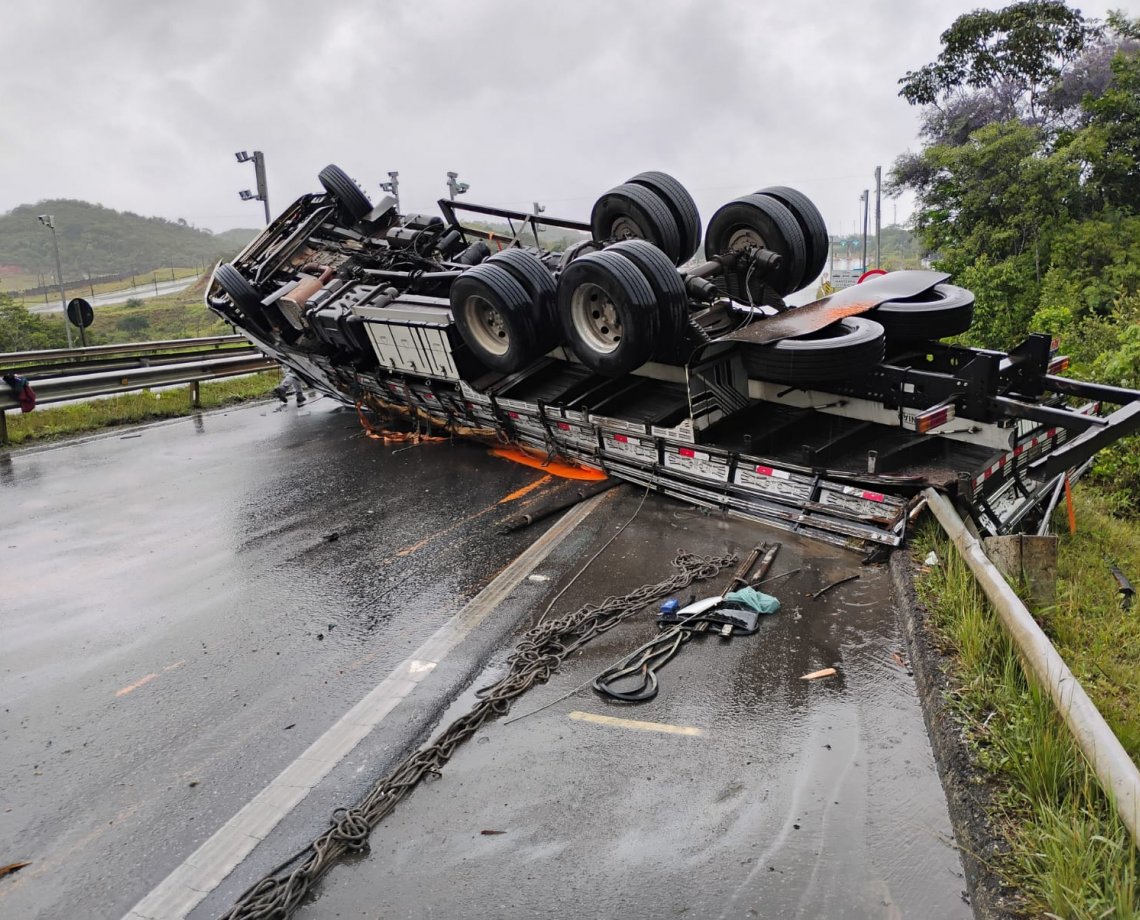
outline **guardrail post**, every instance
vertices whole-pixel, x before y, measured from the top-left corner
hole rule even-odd
[[[190,385],[190,390],[191,404],[193,408],[197,409],[201,408],[200,399],[200,381],[194,380]]]
[[[4,446],[8,445],[7,417],[5,410],[0,410],[0,446]]]

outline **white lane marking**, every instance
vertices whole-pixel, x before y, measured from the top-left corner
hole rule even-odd
[[[587,517],[605,496],[600,495],[572,509],[507,567],[471,601],[305,751],[274,780],[127,913],[124,920],[181,920],[230,874],[255,847],[347,754],[423,680],[452,649],[493,612],[548,554]]]
[[[696,727],[621,718],[580,711],[571,711],[568,715],[571,720],[590,722],[603,725],[642,731],[649,731],[698,737],[704,734],[703,729]]]

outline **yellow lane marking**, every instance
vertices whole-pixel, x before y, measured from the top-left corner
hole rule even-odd
[[[520,499],[536,489],[552,481],[553,476],[546,475],[520,488],[504,497],[496,503],[500,505]]]
[[[705,733],[702,728],[621,718],[579,711],[571,711],[568,716],[573,720],[590,722],[605,725],[643,731],[649,731],[690,736],[701,736]]]
[[[158,677],[158,672],[152,672],[132,683],[119,689],[115,693],[115,697],[121,697],[130,693],[142,687]],[[185,660],[183,659],[166,666],[162,670],[162,674],[179,668],[185,664]]]
[[[130,693],[148,683],[157,677],[157,673],[153,672],[116,691],[115,696],[120,697]]]

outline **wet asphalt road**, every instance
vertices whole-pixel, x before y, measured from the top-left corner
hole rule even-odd
[[[759,538],[783,542],[770,574],[804,569],[770,586],[784,605],[752,637],[693,639],[660,672],[659,696],[635,705],[607,702],[582,684],[654,635],[651,614],[641,615],[596,639],[550,681],[516,703],[508,719],[490,723],[458,753],[436,781],[423,785],[376,829],[368,858],[335,868],[300,913],[299,918],[406,918],[414,920],[496,917],[667,918],[971,918],[943,797],[893,611],[886,567],[862,568],[853,555],[737,521],[709,518],[669,502],[649,502],[633,524],[567,593],[554,615],[661,578],[677,548],[714,555],[731,549],[743,557]],[[471,686],[486,686],[505,672],[505,648]],[[614,518],[623,519],[636,507],[637,494],[614,495]],[[475,701],[470,691],[453,705],[440,725],[462,714]],[[814,600],[807,596],[849,574],[861,577]],[[801,676],[830,666],[838,670],[832,678],[804,682]],[[659,730],[604,721],[612,718],[653,723]],[[706,583],[697,596],[720,593]]]
[[[0,863],[26,858],[32,865],[0,882],[0,917],[121,917],[541,533],[546,524],[503,538],[493,524],[553,487],[538,472],[489,457],[481,447],[443,443],[402,450],[362,438],[355,417],[321,401],[303,412],[258,406],[145,428],[49,450],[0,455],[0,520],[4,602],[0,609]],[[460,751],[439,780],[421,786],[374,834],[370,855],[333,871],[300,913],[304,917],[967,917],[957,856],[947,841],[949,824],[910,676],[893,655],[902,649],[885,571],[861,568],[853,555],[650,498],[633,523],[568,591],[558,611],[659,579],[678,547],[700,552],[746,551],[761,538],[785,542],[772,571],[805,570],[772,586],[785,605],[753,638],[694,640],[661,672],[661,696],[636,708],[610,706],[583,690],[516,724],[492,723]],[[546,602],[637,507],[639,493],[611,492],[569,539],[510,597],[495,625],[472,636],[190,915],[193,920],[222,914],[242,890],[325,827],[332,808],[350,804],[434,726],[459,714],[503,666],[513,628]],[[516,715],[557,699],[651,635],[647,615],[609,632],[516,705]],[[571,718],[570,714],[606,715],[699,729],[700,736],[666,734]],[[815,602],[804,595],[854,571],[862,577]],[[805,683],[799,675],[830,665],[837,677]]]
[[[321,400],[301,411],[262,405],[135,429],[47,450],[0,453],[0,637],[0,864],[27,859],[32,865],[0,882],[0,916],[15,918],[118,918],[449,617],[543,529],[544,524],[505,538],[494,533],[494,523],[556,485],[534,470],[488,456],[483,447],[444,443],[403,450],[363,438],[355,415]],[[501,506],[501,499],[538,481],[539,488]]]

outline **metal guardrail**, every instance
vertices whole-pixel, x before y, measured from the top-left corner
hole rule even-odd
[[[113,356],[143,354],[191,348],[217,347],[238,344],[249,345],[249,340],[240,335],[222,335],[199,338],[165,340],[63,349],[38,350],[6,353],[0,354],[0,369],[5,370],[14,365],[35,362],[39,364],[52,364],[69,359],[104,358]]]
[[[0,372],[17,369],[30,378],[37,395],[37,404],[46,404],[133,391],[154,387],[179,385],[270,370],[278,366],[274,360],[267,358],[240,336],[218,336],[205,338],[91,347],[84,349],[61,349],[0,354]],[[18,396],[8,387],[0,383],[0,444],[7,444],[6,410],[19,409]],[[130,355],[146,355],[138,363],[107,367],[108,360],[121,356],[126,361]],[[216,346],[216,351],[178,352],[170,349],[184,348],[201,349]],[[197,406],[197,389],[191,396]],[[67,358],[76,359],[66,364]]]

